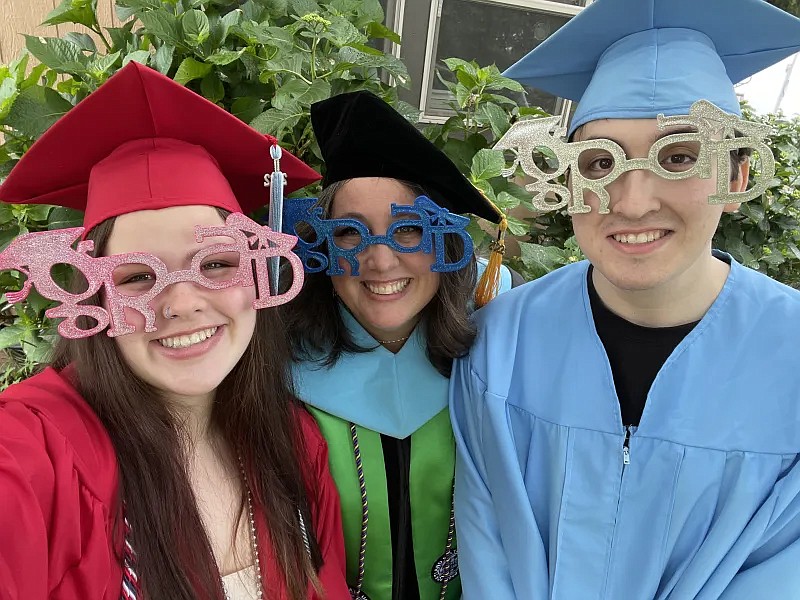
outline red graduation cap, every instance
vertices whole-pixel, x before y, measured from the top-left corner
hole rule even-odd
[[[85,210],[84,225],[87,231],[108,218],[135,211],[186,205],[211,205],[235,212],[250,212],[268,203],[268,193],[264,186],[264,174],[274,171],[269,149],[277,140],[259,133],[226,111],[169,78],[136,62],[130,62],[51,127],[25,154],[0,187],[0,201],[21,204],[50,204]],[[317,172],[284,150],[280,167],[287,177],[286,193],[305,186],[320,178]]]

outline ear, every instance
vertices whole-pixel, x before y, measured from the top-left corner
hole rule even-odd
[[[747,189],[747,185],[749,181],[750,163],[750,158],[746,156],[739,166],[739,173],[737,178],[731,181],[730,186],[730,191],[737,193],[743,192]],[[724,206],[723,212],[736,212],[742,203],[731,203]]]

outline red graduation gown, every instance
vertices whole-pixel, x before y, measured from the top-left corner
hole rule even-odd
[[[121,593],[120,536],[115,532],[118,480],[119,476],[114,450],[106,431],[96,415],[63,375],[50,368],[6,390],[0,397],[0,600],[119,600]],[[345,566],[339,500],[328,469],[327,447],[312,418],[303,411],[298,411],[309,471],[313,476],[309,489],[314,529],[325,561],[319,575],[327,600],[349,600],[344,574]],[[278,600],[285,597],[262,515],[258,514],[257,525],[262,571],[268,598]],[[316,600],[317,596],[310,589],[308,599]]]

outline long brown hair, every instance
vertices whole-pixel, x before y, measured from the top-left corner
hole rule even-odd
[[[121,495],[132,530],[132,540],[137,556],[137,572],[146,600],[177,600],[216,599],[224,597],[219,574],[188,476],[181,427],[156,389],[135,375],[121,355],[114,340],[102,333],[79,340],[61,339],[57,345],[53,365],[59,369],[72,364],[76,378],[75,385],[107,429],[115,449],[120,471]],[[232,452],[241,456],[246,466],[246,482],[257,504],[263,509],[269,532],[269,539],[292,600],[305,599],[309,582],[320,591],[316,571],[322,561],[311,529],[310,508],[305,486],[315,484],[302,468],[303,440],[299,437],[298,402],[293,395],[288,363],[290,353],[280,315],[273,309],[258,310],[254,334],[242,358],[217,388],[210,420]],[[95,254],[102,254],[113,229],[114,218],[95,227],[87,237],[95,241]],[[307,554],[299,524],[298,508],[302,509],[312,542],[312,557]],[[239,515],[241,520],[246,500],[242,490]]]
[[[354,342],[341,317],[330,276],[323,273],[307,273],[302,291],[296,299],[280,308],[286,316],[294,359],[298,361],[315,359],[328,366],[335,364],[343,352],[369,352],[375,347],[361,347]],[[472,257],[467,266],[459,271],[441,273],[439,286],[435,295],[422,311],[421,316],[427,339],[427,356],[432,365],[446,377],[450,376],[453,359],[465,355],[474,341],[476,330],[469,317],[471,297],[476,285],[477,273],[476,259]],[[329,185],[321,191],[317,205],[323,208],[323,218],[330,218],[335,194],[350,180],[342,180]],[[456,262],[463,256],[464,246],[459,236],[447,235],[445,239],[445,255],[448,262]],[[397,180],[416,196],[425,195],[425,190],[415,183]]]

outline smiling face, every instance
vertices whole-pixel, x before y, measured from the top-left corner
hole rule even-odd
[[[738,205],[708,205],[708,197],[716,192],[716,173],[706,180],[695,177],[681,180],[667,180],[648,170],[634,170],[623,174],[605,187],[610,196],[610,214],[598,214],[598,196],[588,191],[584,200],[593,209],[589,213],[573,215],[573,226],[578,243],[595,268],[595,275],[621,293],[654,290],[695,290],[714,284],[709,277],[716,261],[711,254],[711,242],[723,211],[734,211]],[[658,129],[656,119],[608,119],[587,123],[577,132],[576,140],[611,139],[621,146],[629,159],[646,157],[655,140],[675,131]],[[694,142],[680,142],[664,147],[658,155],[661,168],[671,172],[685,172],[695,165],[698,149]],[[614,162],[605,151],[591,151],[581,155],[578,166],[585,178],[599,179],[610,172]],[[746,168],[731,185],[732,190],[741,191],[747,184]]]
[[[156,332],[144,333],[144,319],[140,313],[126,308],[125,319],[136,328],[136,332],[114,338],[122,357],[136,375],[169,397],[201,397],[211,395],[239,361],[251,340],[255,326],[256,312],[252,307],[255,296],[255,288],[236,286],[214,291],[187,281],[168,287],[150,302],[156,315]],[[183,206],[156,210],[138,211],[117,217],[104,254],[108,255],[135,252],[149,253],[159,258],[170,272],[189,268],[194,254],[204,247],[219,243],[230,243],[231,239],[223,237],[209,238],[198,244],[194,238],[195,225],[223,225],[224,221],[215,208],[207,206]],[[114,283],[120,293],[126,295],[141,294],[153,285],[152,271],[140,265],[123,265],[114,271]],[[211,280],[224,280],[232,278],[238,267],[238,257],[231,252],[207,256],[201,266],[202,273]],[[164,316],[168,306],[171,319]]]
[[[346,275],[331,277],[334,290],[361,325],[378,341],[395,340],[409,335],[420,318],[420,313],[436,294],[439,284],[439,274],[430,270],[435,255],[421,252],[406,253],[398,252],[382,244],[372,244],[358,255],[359,276],[352,276],[347,261],[339,261]],[[416,195],[404,185],[393,178],[355,178],[347,182],[338,190],[332,204],[330,219],[352,218],[362,222],[373,235],[384,235],[392,222],[406,218],[419,218],[415,214],[391,216],[391,203],[412,205]],[[418,245],[421,232],[413,228],[401,228],[394,237],[401,245],[410,246]],[[345,229],[334,232],[335,243],[341,247],[353,246],[359,241],[353,238],[355,232]]]

